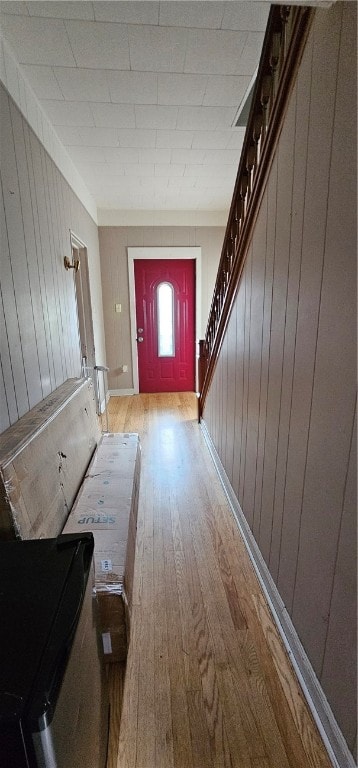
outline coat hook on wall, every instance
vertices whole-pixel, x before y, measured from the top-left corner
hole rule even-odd
[[[67,272],[70,269],[74,269],[76,273],[79,270],[80,266],[80,260],[78,259],[74,259],[72,264],[70,260],[66,255],[64,258],[64,266]]]

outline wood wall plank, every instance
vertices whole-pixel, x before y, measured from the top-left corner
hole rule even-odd
[[[228,386],[227,411],[226,418],[226,426],[227,434],[225,464],[226,471],[232,484],[233,472],[234,449],[235,437],[235,421],[236,399],[236,360],[237,316],[234,309],[230,318],[227,335],[228,343],[228,348],[227,352],[228,356],[227,366]]]
[[[335,711],[339,712],[339,719],[343,724],[343,732],[353,753],[356,758],[356,722],[357,668],[351,656],[352,649],[357,647],[356,605],[357,559],[356,517],[357,513],[357,441],[355,416],[347,475],[345,482],[342,512],[335,567],[326,644],[322,670],[322,681]],[[351,356],[356,359],[356,340],[349,321],[349,304],[356,305],[356,277],[354,268],[348,261],[348,253],[354,250],[357,240],[350,226],[350,218],[356,216],[357,206],[357,189],[353,183],[344,207],[339,192],[332,183],[330,191],[328,217],[328,256],[323,285],[331,284],[330,294],[322,290],[323,302],[321,317],[322,328],[327,321],[328,301],[333,301],[332,310],[337,312],[339,323],[329,324],[333,339],[328,339],[329,348],[335,339],[339,352],[338,360],[334,351],[333,366],[346,365]],[[356,167],[356,135],[357,119],[356,112],[352,111],[350,122],[344,117],[351,112],[351,98],[344,86],[346,82],[357,80],[355,67],[357,43],[355,33],[357,26],[357,8],[355,4],[345,4],[343,9],[340,64],[338,74],[335,123],[332,151],[333,180],[337,173],[345,180],[345,186],[350,183],[350,166]],[[342,435],[346,418],[343,412],[351,399],[355,381],[341,377],[342,394],[334,387],[334,417],[340,422],[336,425],[341,446]],[[332,284],[336,278],[339,269],[339,284],[343,273],[343,285],[337,294]],[[339,674],[331,675],[337,659],[341,660]],[[344,704],[348,693],[352,704],[348,709]],[[332,361],[332,347],[324,350]],[[337,463],[335,434],[333,442],[335,459]],[[325,389],[325,397],[332,398],[331,393]],[[346,138],[342,147],[342,134]],[[330,378],[328,386],[333,384]],[[337,231],[333,225],[336,221]],[[329,378],[333,375],[330,369]],[[344,396],[348,399],[345,405]]]
[[[1,251],[2,255],[0,277],[0,337],[1,363],[3,378],[5,393],[4,391],[5,399],[3,405],[4,415],[6,413],[11,423],[19,418],[18,411],[13,366],[13,362],[16,370],[16,359],[12,358],[11,353],[13,349],[10,345],[16,331],[16,327],[11,324],[12,320],[16,324],[17,319],[12,300],[13,296],[13,285],[11,277],[10,265],[8,251],[8,245],[3,205],[2,184],[0,184],[0,220],[1,242]],[[7,321],[5,317],[5,309],[7,309]],[[9,324],[9,333],[6,325]]]
[[[294,119],[294,110],[290,105],[282,131],[277,156],[276,221],[274,248],[272,300],[271,314],[266,423],[261,508],[260,549],[267,563],[269,565],[273,540],[273,529],[278,440],[279,434],[282,390],[282,362],[287,304],[288,263],[290,231],[290,218],[292,195]]]
[[[280,180],[277,193],[277,208],[279,215],[276,232],[274,275],[273,305],[270,364],[273,363],[273,381],[270,382],[279,393],[278,409],[273,417],[277,419],[273,435],[273,442],[270,449],[275,456],[272,469],[273,485],[269,484],[270,498],[269,516],[271,520],[270,547],[268,552],[270,572],[276,582],[278,569],[283,509],[279,499],[283,499],[285,475],[288,429],[290,384],[286,377],[286,368],[287,352],[293,348],[295,328],[289,325],[292,311],[291,298],[288,293],[290,281],[290,257],[293,198],[296,121],[296,91],[292,94],[281,136],[278,157],[278,172]]]
[[[99,255],[97,227],[83,207],[3,87],[0,86],[1,136],[1,179],[0,202],[1,254],[1,366],[5,400],[5,420],[0,429],[5,429],[7,411],[11,424],[69,377],[80,376],[81,368],[76,302],[72,272],[66,274],[63,264],[64,255],[70,256],[70,229],[74,231],[88,246],[94,292],[92,297],[100,364],[105,363],[101,290],[99,284]]]
[[[357,424],[355,419],[352,435],[350,457],[344,492],[343,509],[340,524],[339,538],[334,573],[334,579],[330,604],[328,627],[322,669],[321,680],[333,710],[337,713],[337,719],[342,723],[343,733],[352,752],[354,754],[357,720],[356,722],[357,702],[357,668],[354,657],[352,659],[352,650],[357,648],[356,602],[355,598],[357,579],[357,539],[356,535],[357,519]],[[338,675],[336,671],[337,660],[339,660]],[[350,706],[346,706],[349,699]]]
[[[251,306],[252,284],[252,245],[251,245],[246,259],[244,284],[245,290],[244,338],[244,346],[242,359],[243,373],[243,387],[242,410],[242,433],[241,438],[242,452],[240,464],[239,487],[239,497],[242,501],[244,493],[244,486],[246,459],[246,451],[248,427],[249,379],[250,349],[250,328]]]
[[[255,504],[255,489],[257,461],[260,391],[262,353],[262,332],[264,301],[264,282],[266,247],[266,230],[267,222],[262,214],[258,219],[253,238],[252,258],[251,293],[249,330],[250,339],[249,350],[250,348],[248,380],[247,432],[243,503],[249,525],[253,527]]]
[[[17,419],[29,409],[29,403],[21,343],[17,304],[15,295],[9,247],[9,241],[6,222],[3,194],[3,188],[7,197],[13,192],[6,178],[1,177],[0,225],[1,247],[2,256],[1,263],[1,287],[6,333],[4,337],[7,341],[11,364],[11,373],[13,380],[15,401],[16,399]],[[1,115],[4,116],[4,103],[2,99],[1,104]],[[7,376],[8,386],[11,387],[11,377]]]
[[[235,396],[236,400],[235,419],[235,439],[233,465],[233,488],[239,500],[239,490],[240,472],[242,452],[241,448],[242,444],[242,430],[244,401],[243,397],[244,387],[244,368],[243,364],[245,329],[244,325],[245,315],[245,299],[246,295],[245,286],[245,274],[243,274],[239,287],[234,309],[236,313],[237,340],[236,343],[236,387]],[[213,405],[214,413],[216,406],[215,401]]]
[[[0,367],[0,427],[1,431],[3,431],[10,426],[10,422],[9,411],[7,400],[2,365]]]
[[[338,69],[338,77],[333,131],[330,146],[331,152],[327,207],[325,213],[325,227],[324,260],[320,297],[312,399],[307,450],[296,582],[293,609],[293,617],[305,646],[314,660],[317,673],[321,674],[340,527],[345,483],[350,449],[351,431],[354,418],[356,390],[356,329],[352,323],[352,307],[356,306],[356,268],[351,255],[356,245],[356,231],[350,226],[356,215],[356,186],[349,173],[352,163],[356,166],[354,151],[356,133],[353,121],[343,123],[343,115],[349,111],[351,102],[345,86],[347,76],[352,79],[355,69],[351,55],[347,55],[348,48],[342,48],[343,63]],[[340,44],[340,22],[343,7],[336,7],[336,36],[330,39],[333,61],[327,64],[335,68]],[[342,187],[335,182],[340,175],[345,181],[345,193],[342,197]],[[354,45],[354,35],[347,33],[345,43]],[[322,445],[329,446],[329,451],[322,451]],[[327,33],[323,21],[322,37]],[[315,632],[310,629],[314,618]],[[346,133],[342,146],[342,131]]]
[[[313,29],[312,70],[315,74],[306,82],[310,90],[306,97],[309,102],[309,128],[307,150],[307,168],[304,198],[305,202],[302,238],[302,253],[296,339],[291,418],[288,449],[285,500],[286,513],[283,520],[279,583],[287,609],[291,614],[295,587],[303,495],[312,397],[321,286],[324,253],[330,159],[335,97],[334,76],[337,60],[340,28],[330,22],[330,15],[320,14],[317,18],[321,23],[327,25],[326,29],[318,30],[316,24]],[[332,56],[331,62],[327,62],[327,56]],[[320,119],[323,113],[326,120]],[[319,179],[319,191],[316,186]]]
[[[254,512],[253,527],[257,540],[260,541],[263,508],[262,501],[267,419],[268,394],[271,332],[274,265],[274,247],[276,232],[277,186],[277,156],[273,162],[265,196],[262,203],[259,216],[263,214],[266,224],[265,282],[262,339],[260,391],[258,435],[257,461],[255,485]]]
[[[335,99],[336,76],[331,76],[337,70],[340,33],[340,24],[330,24],[328,15],[322,14],[317,17],[313,45],[312,68],[315,74],[312,78],[310,101],[310,125],[308,137],[306,186],[302,244],[302,255],[292,409],[286,491],[286,500],[289,500],[290,482],[296,490],[294,505],[298,527],[292,548],[292,561],[293,599],[296,592],[296,582],[299,559],[305,554],[299,553],[307,462],[307,456],[313,393],[323,269],[326,240],[327,209]],[[319,673],[322,657],[321,636],[317,626],[314,634],[296,610],[295,626],[304,643],[315,670]],[[298,445],[295,454],[291,449],[291,438],[295,433]],[[287,544],[286,531],[283,527],[283,548]],[[316,189],[317,177],[320,181],[320,192]],[[326,595],[328,588],[327,584],[322,586]],[[292,612],[293,600],[287,607]],[[322,113],[326,117],[322,124]],[[319,621],[316,614],[315,625]],[[322,593],[322,606],[325,600]],[[327,627],[322,627],[324,634]]]
[[[11,103],[11,118],[13,128],[22,215],[24,231],[25,257],[23,263],[23,269],[28,278],[29,290],[27,313],[27,320],[33,325],[35,342],[34,356],[38,366],[38,372],[35,369],[34,384],[31,388],[31,394],[30,405],[32,406],[48,394],[47,384],[49,377],[48,360],[41,302],[40,286],[36,253],[36,247],[34,227],[34,221],[30,185],[30,178],[28,160],[28,145],[26,144],[23,119],[15,106]]]
[[[356,144],[356,3],[337,3],[328,11],[317,10],[290,101],[250,246],[253,259],[246,262],[233,310],[236,321],[236,346],[230,338],[226,371],[236,370],[235,397],[230,387],[229,413],[236,429],[223,428],[226,437],[218,453],[310,660],[352,750],[356,736],[352,713],[356,712],[355,669],[356,593],[355,509],[351,441],[356,395],[356,246],[357,239]],[[219,360],[204,418],[211,434],[221,429],[221,364]],[[262,278],[255,248],[266,237]],[[227,336],[232,333],[231,317]],[[234,460],[231,467],[232,440]]]
[[[279,546],[276,552],[275,577],[286,603],[292,603],[293,587],[287,577],[287,568],[290,574],[292,567],[290,548],[282,548],[282,534],[284,523],[287,524],[287,518],[292,516],[294,523],[296,518],[296,509],[287,503],[286,492],[288,452],[288,443],[291,433],[293,383],[297,326],[298,303],[301,269],[303,220],[305,201],[305,190],[307,167],[307,145],[309,114],[309,100],[307,96],[307,84],[310,80],[313,40],[309,39],[299,76],[292,98],[295,102],[296,113],[295,120],[294,155],[291,229],[287,297],[287,304],[283,367],[282,406],[278,452],[278,462],[283,482],[276,490],[275,506],[281,521]]]
[[[39,225],[38,202],[37,198],[34,168],[36,139],[26,122],[24,128],[25,142],[27,154],[30,192],[30,196],[32,209],[32,215],[34,234],[34,253],[32,261],[32,271],[37,272],[38,280],[38,287],[36,291],[36,302],[39,308],[40,322],[42,317],[42,330],[44,338],[44,346],[41,357],[42,373],[42,386],[44,397],[48,395],[54,387],[51,341],[50,330],[48,319],[47,297],[46,293],[41,236]]]

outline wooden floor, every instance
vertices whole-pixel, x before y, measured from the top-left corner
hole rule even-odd
[[[217,476],[196,418],[198,404],[194,394],[168,394],[111,398],[109,408],[110,430],[139,432],[142,446],[142,465],[132,631],[122,700],[122,669],[114,665],[111,670],[112,710],[108,768],[325,768],[331,765],[303,699],[297,682],[274,625],[244,545]]]

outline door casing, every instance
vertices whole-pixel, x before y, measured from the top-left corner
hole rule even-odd
[[[196,285],[196,294],[195,298],[196,302],[195,319],[195,337],[196,345],[202,336],[201,319],[201,247],[128,247],[128,266],[129,288],[130,312],[131,336],[132,365],[133,375],[133,393],[138,395],[139,391],[138,360],[136,323],[135,285],[134,274],[134,259],[195,259]],[[198,388],[198,373],[196,364],[195,378],[196,384],[196,391]]]

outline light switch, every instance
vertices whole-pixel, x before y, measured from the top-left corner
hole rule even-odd
[[[115,312],[117,313],[121,313],[121,303],[116,303],[115,306]]]

